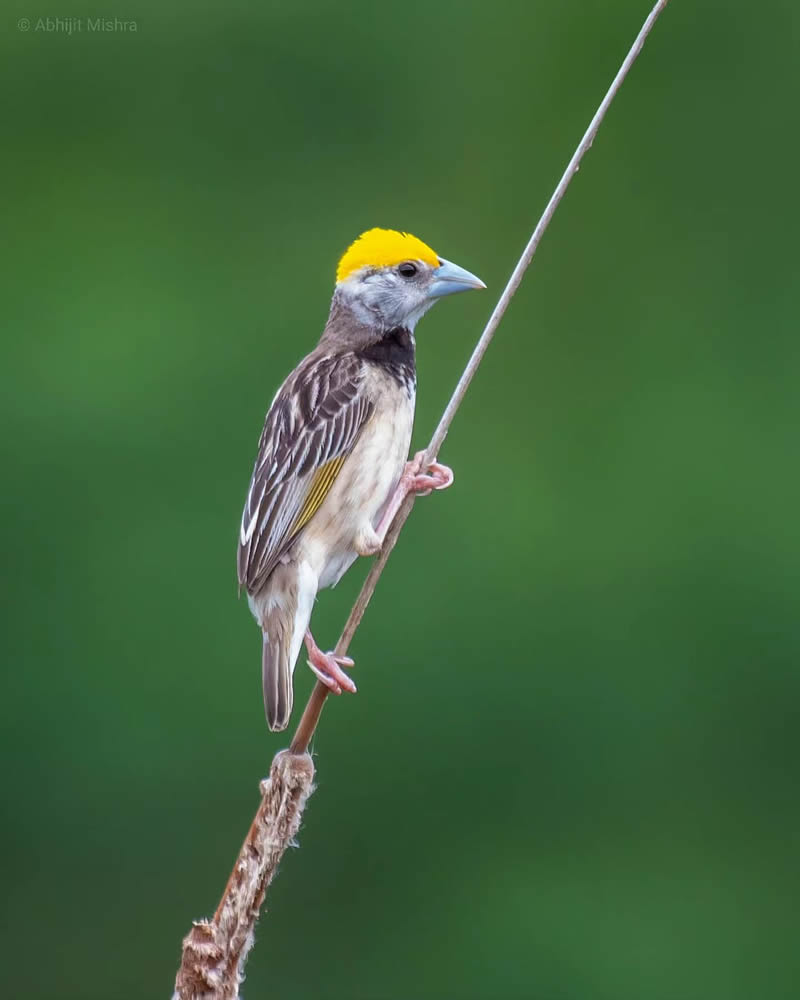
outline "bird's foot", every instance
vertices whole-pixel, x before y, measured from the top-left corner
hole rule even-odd
[[[433,490],[443,490],[450,486],[454,480],[454,474],[450,468],[434,460],[427,465],[425,474],[421,470],[425,452],[421,450],[406,464],[402,475],[386,506],[380,522],[374,530],[370,524],[363,528],[356,540],[356,551],[363,556],[373,555],[380,551],[389,528],[408,493],[414,493],[419,496],[426,496]]]
[[[419,496],[426,496],[433,490],[442,490],[447,488],[454,482],[454,474],[451,468],[434,460],[428,465],[425,474],[421,470],[425,452],[420,450],[406,466],[400,484],[405,487],[404,493],[414,492]]]
[[[311,632],[307,630],[304,641],[308,652],[308,665],[320,681],[333,693],[339,695],[345,690],[355,694],[357,689],[355,684],[341,667],[354,667],[354,661],[346,656],[338,656],[331,652],[323,652],[316,643]]]

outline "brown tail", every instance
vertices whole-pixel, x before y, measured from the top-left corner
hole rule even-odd
[[[263,693],[266,716],[270,731],[280,731],[286,729],[291,715],[293,700],[292,669],[293,664],[290,665],[288,644],[279,637],[280,633],[271,640],[265,631],[263,635],[262,668]]]

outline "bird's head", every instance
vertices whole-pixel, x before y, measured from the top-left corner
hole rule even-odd
[[[413,235],[399,231],[374,228],[360,235],[351,245],[340,259],[337,270],[335,299],[350,309],[361,323],[380,328],[404,327],[412,331],[420,317],[440,298],[461,291],[486,288],[485,284],[472,273],[440,257],[428,246]]]

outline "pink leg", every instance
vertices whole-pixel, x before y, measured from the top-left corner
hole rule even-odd
[[[430,463],[427,474],[421,474],[420,469],[424,453],[422,451],[415,454],[414,458],[406,464],[405,469],[397,486],[376,529],[376,533],[381,543],[385,538],[387,531],[407,494],[414,492],[419,496],[426,496],[433,490],[443,490],[450,486],[454,480],[454,474],[450,468],[435,461]]]
[[[324,684],[335,694],[341,694],[343,689],[353,693],[357,690],[354,681],[340,668],[345,667],[353,667],[354,661],[347,656],[339,657],[331,652],[325,653],[318,646],[309,629],[305,635],[305,643],[309,657],[308,664],[320,681]]]

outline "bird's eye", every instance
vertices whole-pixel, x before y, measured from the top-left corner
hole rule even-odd
[[[410,262],[403,262],[398,267],[398,273],[405,278],[412,278],[417,272],[417,266]]]

